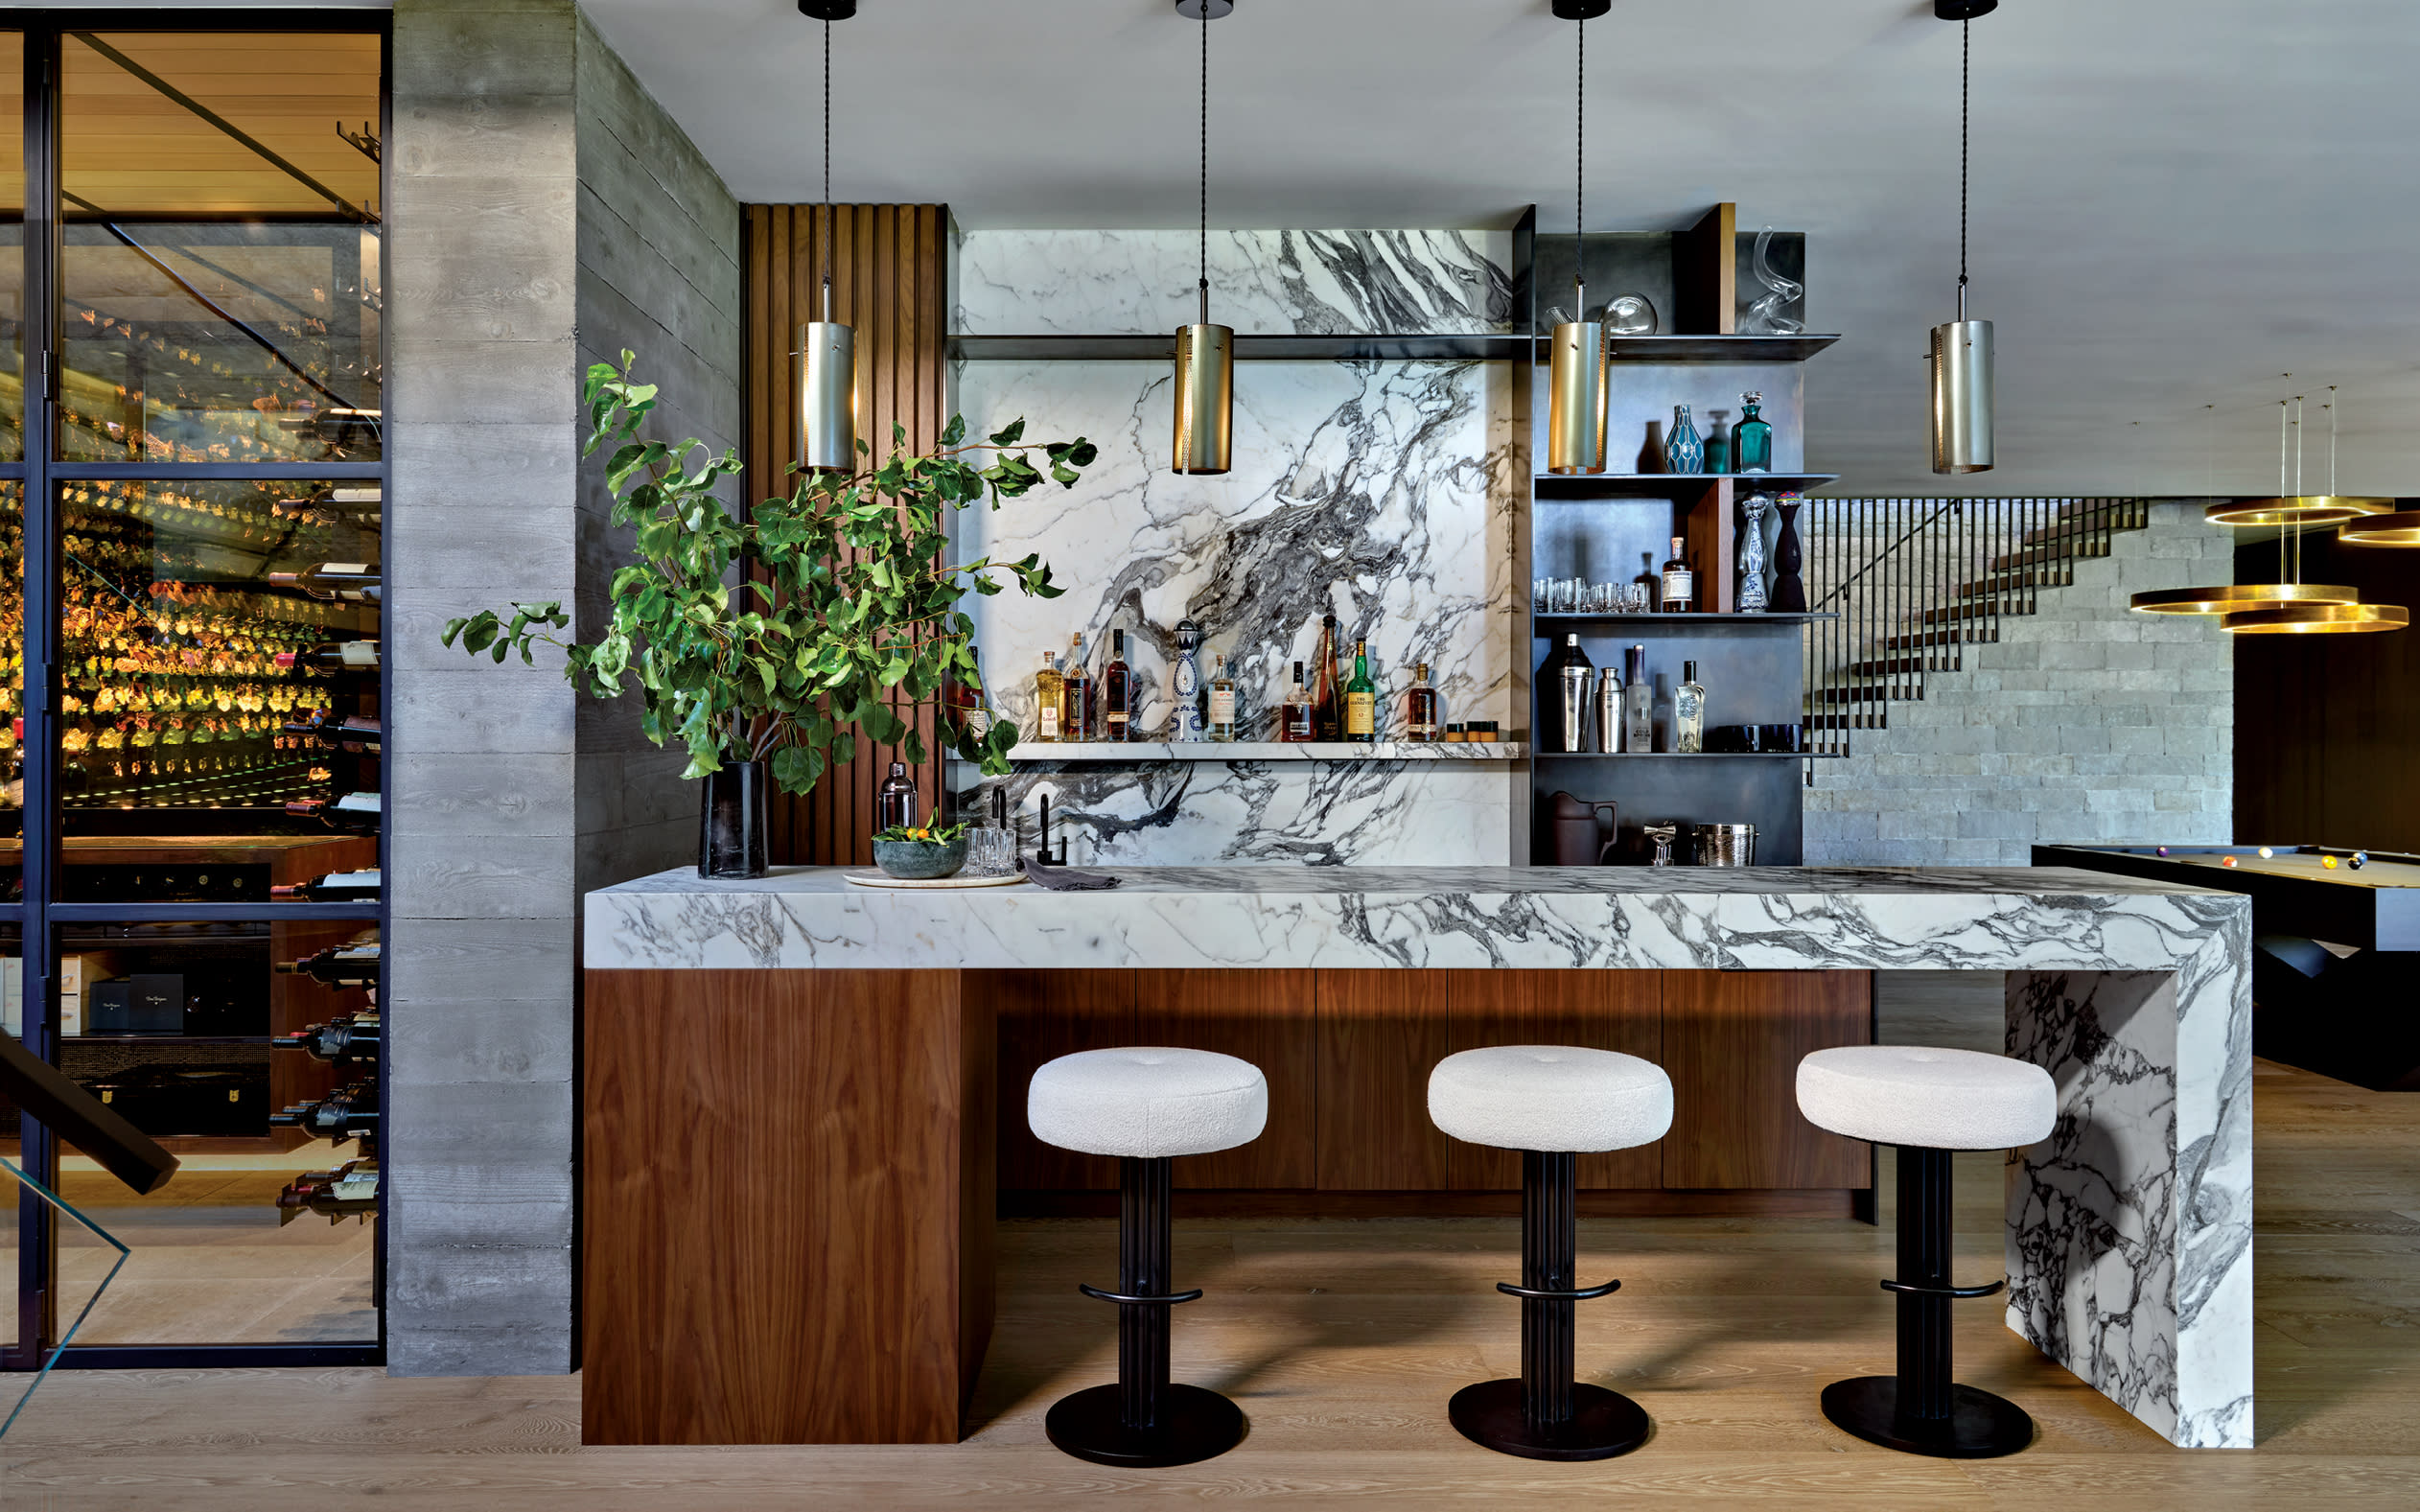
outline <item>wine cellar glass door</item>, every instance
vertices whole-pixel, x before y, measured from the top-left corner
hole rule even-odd
[[[8,785],[0,794],[6,1031],[175,1153],[181,1168],[160,1192],[138,1197],[18,1110],[0,1104],[0,1151],[128,1245],[125,1265],[67,1344],[61,1367],[372,1363],[384,1360],[380,989],[384,929],[384,240],[387,27],[379,13],[12,11],[0,45],[7,139],[0,149],[0,615],[6,617]],[[73,1318],[104,1259],[28,1193],[11,1214],[0,1370],[33,1369]]]

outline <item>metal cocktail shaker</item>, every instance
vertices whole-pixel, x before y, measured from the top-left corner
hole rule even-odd
[[[1593,667],[1583,660],[1575,663],[1567,661],[1560,670],[1562,700],[1562,752],[1584,753],[1590,750],[1591,686],[1594,675]]]
[[[1596,701],[1596,750],[1610,754],[1623,752],[1623,685],[1610,663],[1599,678]]]

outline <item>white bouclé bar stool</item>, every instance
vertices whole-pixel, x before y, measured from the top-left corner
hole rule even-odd
[[[1522,1376],[1469,1384],[1454,1395],[1448,1412],[1457,1431],[1484,1447],[1525,1457],[1558,1460],[1604,1459],[1639,1446],[1651,1431],[1644,1409],[1620,1393],[1574,1381],[1574,1304],[1613,1292],[1618,1280],[1584,1289],[1576,1284],[1576,1152],[1620,1150],[1654,1143],[1670,1128],[1673,1105],[1671,1082],[1659,1066],[1635,1057],[1595,1049],[1555,1046],[1499,1046],[1460,1052],[1438,1062],[1429,1082],[1429,1105],[1434,1126],[1455,1139],[1521,1151],[1523,1159],[1523,1271],[1521,1284],[1499,1283],[1498,1290],[1522,1300]]]
[[[2057,1119],[2057,1089],[2048,1072],[2028,1062],[1972,1051],[1895,1046],[1849,1046],[1817,1051],[1803,1058],[1797,1074],[1797,1101],[1807,1120],[1837,1134],[1897,1147],[1897,1278],[1880,1284],[1897,1294],[1897,1374],[1839,1380],[1823,1390],[1822,1410],[1836,1426],[1870,1441],[1903,1451],[1943,1457],[1990,1457],[2014,1453],[2031,1443],[2034,1423],[2016,1404],[1953,1380],[1949,1302],[1999,1292],[2005,1281],[1963,1287],[1951,1283],[1952,1151],[2016,1148],[2049,1136]]]
[[[1082,1285],[1082,1293],[1119,1306],[1119,1381],[1062,1397],[1046,1414],[1046,1433],[1060,1450],[1085,1460],[1117,1466],[1151,1467],[1192,1463],[1222,1454],[1243,1439],[1244,1416],[1231,1401],[1203,1387],[1170,1384],[1170,1308],[1201,1295],[1200,1291],[1173,1292],[1171,1157],[1231,1149],[1259,1137],[1267,1122],[1268,1089],[1261,1070],[1239,1058],[1191,1049],[1137,1047],[1082,1052],[1054,1059],[1035,1071],[1029,1088],[1028,1120],[1035,1136],[1057,1147],[1121,1158],[1120,1271],[1116,1293]]]

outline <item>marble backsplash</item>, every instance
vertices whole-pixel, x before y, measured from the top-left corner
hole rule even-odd
[[[1322,615],[1335,614],[1345,644],[1367,640],[1385,735],[1418,663],[1427,662],[1451,721],[1520,722],[1513,654],[1515,501],[1527,457],[1513,432],[1505,373],[1478,362],[1250,362],[1238,365],[1232,472],[1216,477],[1170,474],[1170,367],[1153,361],[978,361],[958,367],[957,407],[979,435],[1022,417],[1035,439],[1091,438],[1101,457],[1072,491],[1047,487],[993,512],[969,510],[958,518],[958,550],[1008,559],[1037,551],[1066,593],[1047,601],[1011,592],[971,604],[996,709],[1031,732],[1039,655],[1085,634],[1088,667],[1097,675],[1117,629],[1145,691],[1137,713],[1146,733],[1166,731],[1177,622],[1203,626],[1202,674],[1222,652],[1238,686],[1241,734],[1268,739],[1294,663],[1313,657]],[[1505,766],[1219,762],[1020,773],[1005,782],[1021,806],[1045,788],[1078,837],[1070,854],[1130,865],[1286,859],[1369,864],[1488,863],[1505,860],[1514,785]],[[1213,238],[1213,315],[1245,331],[1499,330],[1509,313],[1503,233],[1224,232]],[[995,332],[1108,332],[1169,328],[1190,314],[1195,244],[1179,232],[972,232],[960,251],[961,328]],[[961,804],[990,802],[968,767]]]

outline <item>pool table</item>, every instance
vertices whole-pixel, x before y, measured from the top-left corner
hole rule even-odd
[[[2247,896],[2253,900],[2253,1022],[2256,1054],[2376,1089],[2420,1090],[2420,856],[2323,846],[2081,847],[2035,846],[2034,865],[2093,870],[2161,881],[2189,883]]]

